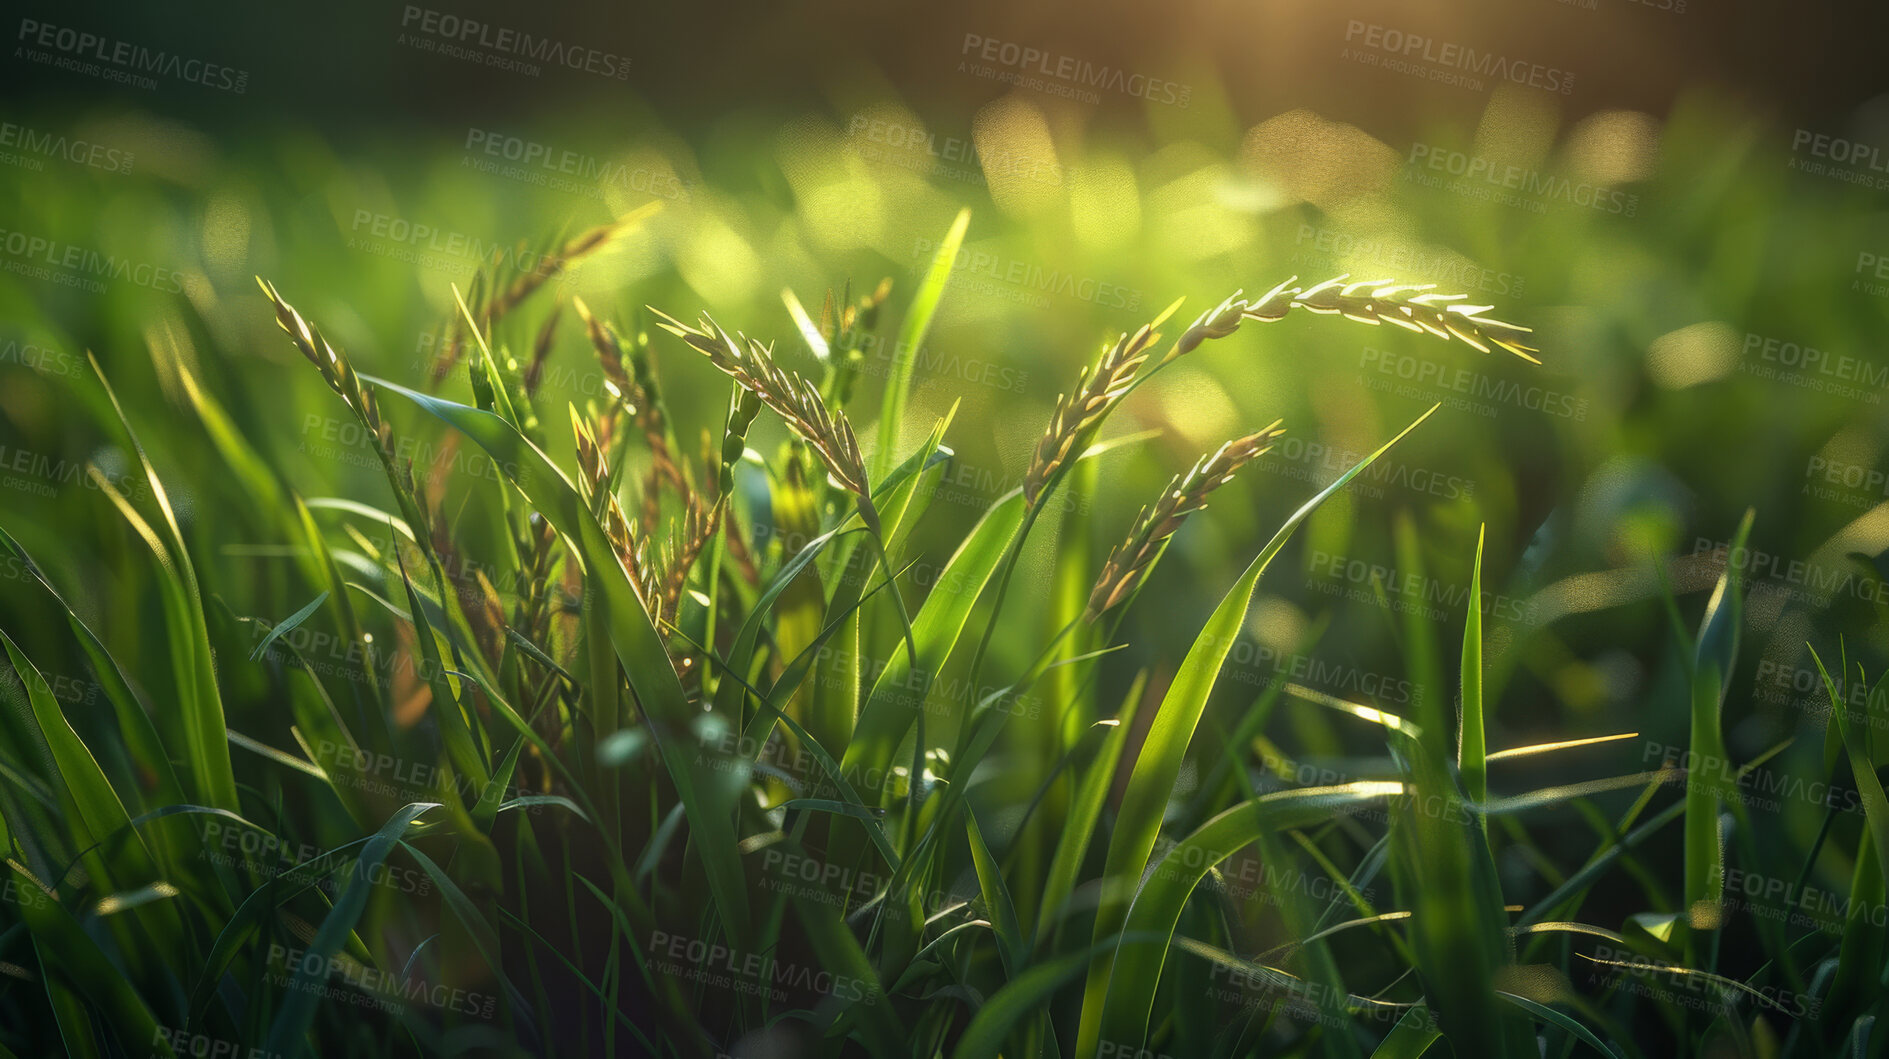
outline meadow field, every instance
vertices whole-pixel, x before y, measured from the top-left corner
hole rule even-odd
[[[0,1057],[511,1055],[1085,1057],[1880,1056],[1889,1053],[1889,797],[1889,558],[1889,109],[1857,77],[1813,94],[1679,75],[1657,91],[1601,60],[1595,25],[1653,54],[1656,18],[1714,19],[1680,11],[1551,4],[1488,29],[1459,11],[1282,13],[1262,57],[1330,75],[1287,86],[1209,52],[1260,15],[1202,6],[1183,40],[1112,4],[1087,32],[998,11],[762,16],[724,41],[653,11],[648,35],[599,12],[426,8],[179,16],[20,10],[0,143]]]

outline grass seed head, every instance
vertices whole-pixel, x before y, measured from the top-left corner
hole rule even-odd
[[[283,298],[271,283],[257,276],[258,284],[272,303],[278,324],[290,337],[294,345],[319,371],[332,390],[343,399],[377,441],[385,458],[391,463],[393,456],[391,427],[382,420],[373,392],[361,384],[347,357],[329,343],[318,329]]]
[[[1083,618],[1090,623],[1123,602],[1143,580],[1164,546],[1189,515],[1205,507],[1209,495],[1227,482],[1246,464],[1271,448],[1274,441],[1285,432],[1278,420],[1260,431],[1226,442],[1213,452],[1202,457],[1188,472],[1172,479],[1160,497],[1140,513],[1127,539],[1111,551],[1093,588]]]
[[[1026,502],[1034,507],[1053,475],[1073,456],[1078,443],[1089,437],[1133,381],[1160,335],[1146,324],[1132,334],[1124,333],[1102,356],[1094,367],[1086,366],[1079,373],[1075,390],[1060,395],[1046,430],[1037,445],[1023,486]]]
[[[1337,315],[1369,325],[1388,324],[1446,340],[1455,338],[1486,354],[1496,347],[1535,364],[1537,351],[1518,338],[1532,329],[1486,316],[1494,306],[1467,304],[1469,295],[1438,293],[1434,284],[1401,284],[1391,280],[1352,282],[1346,274],[1306,288],[1296,286],[1297,276],[1291,277],[1257,299],[1245,299],[1240,291],[1197,318],[1179,338],[1162,363],[1190,353],[1205,341],[1227,337],[1235,332],[1243,320],[1277,322],[1296,309],[1322,315]]]
[[[1437,292],[1434,284],[1401,284],[1391,280],[1351,281],[1346,274],[1304,289],[1292,288],[1293,279],[1278,286],[1266,299],[1250,304],[1243,315],[1266,323],[1282,319],[1295,307],[1323,315],[1337,315],[1371,325],[1387,324],[1446,340],[1454,338],[1485,354],[1497,347],[1532,363],[1539,363],[1535,348],[1525,345],[1518,337],[1532,332],[1530,328],[1486,316],[1495,306],[1468,304],[1468,295]]]
[[[876,521],[870,511],[870,491],[865,463],[855,433],[843,412],[830,411],[815,384],[774,361],[771,348],[757,340],[728,332],[703,313],[699,327],[687,325],[653,308],[660,326],[681,338],[784,419],[790,428],[818,454],[833,480],[858,498],[869,525]]]

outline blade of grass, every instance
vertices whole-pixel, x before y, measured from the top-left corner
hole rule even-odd
[[[1155,843],[1163,812],[1180,772],[1183,757],[1225,660],[1238,637],[1259,577],[1301,524],[1329,498],[1430,417],[1441,406],[1434,405],[1397,435],[1328,485],[1290,516],[1225,596],[1194,641],[1152,721],[1126,789],[1108,851],[1094,937],[1103,938],[1121,931],[1135,887]],[[1092,965],[1085,990],[1077,1052],[1089,1055],[1097,1046],[1104,1016],[1103,999],[1110,990],[1111,959],[1104,954]],[[1121,1003],[1145,1010],[1153,995],[1151,982],[1146,996],[1123,995]]]
[[[267,1047],[271,1053],[286,1055],[300,1052],[329,977],[330,963],[350,937],[367,904],[370,891],[375,884],[370,878],[414,820],[439,803],[422,802],[409,804],[394,814],[377,833],[368,839],[352,870],[350,880],[302,955],[268,1034]]]
[[[661,636],[604,532],[567,477],[535,446],[497,415],[430,396],[370,377],[369,383],[406,398],[465,434],[492,457],[508,479],[560,533],[575,542],[588,582],[596,586],[601,608],[592,612],[592,620],[601,623],[649,721],[670,776],[689,811],[694,847],[700,850],[716,905],[732,938],[740,945],[751,941],[745,878],[736,852],[735,805],[739,794],[738,777],[699,766],[701,756],[683,741],[695,739],[694,721],[700,712],[688,700]],[[599,740],[617,728],[617,718],[595,718]]]
[[[1103,1040],[1134,1050],[1144,1042],[1167,947],[1187,900],[1213,867],[1259,837],[1279,830],[1318,823],[1337,813],[1405,792],[1402,782],[1361,781],[1337,786],[1273,792],[1224,811],[1177,844],[1148,873],[1123,917],[1123,934],[1155,940],[1123,944],[1111,954],[1104,952],[1096,961],[1110,963],[1110,972],[1102,987],[1103,1000],[1096,1006],[1095,1043],[1078,1043],[1078,1054],[1088,1054]],[[1087,1023],[1091,1006],[1085,997],[1083,1022]]]
[[[196,785],[196,801],[236,811],[240,808],[224,730],[223,706],[217,685],[213,654],[196,573],[164,487],[144,451],[117,396],[95,358],[87,356],[135,455],[146,486],[158,507],[168,537],[161,540],[127,502],[97,474],[93,476],[151,548],[161,568],[170,644],[180,698],[181,723],[188,737],[189,774]]]
[[[874,470],[882,475],[891,469],[895,460],[899,432],[905,421],[905,409],[911,387],[916,356],[927,336],[938,305],[951,275],[970,220],[970,210],[964,207],[959,213],[941,243],[900,327],[882,399],[876,451],[873,457]]]
[[[1486,524],[1478,535],[1461,656],[1461,710],[1458,750],[1458,766],[1465,795],[1472,802],[1480,803],[1487,799],[1487,756],[1482,688],[1482,642],[1481,581]]]

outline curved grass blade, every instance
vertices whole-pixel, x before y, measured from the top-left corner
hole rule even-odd
[[[1127,934],[1105,938],[1083,949],[1035,964],[1000,989],[979,1006],[952,1053],[953,1059],[997,1059],[1007,1038],[1018,1023],[1036,1013],[1058,989],[1081,974],[1093,959],[1129,940],[1141,940],[1165,945],[1166,937],[1152,936],[1136,939]]]
[[[1148,677],[1144,670],[1134,680],[1119,714],[1079,787],[1051,861],[1035,926],[1034,945],[1040,951],[1052,944],[1060,927],[1060,912],[1073,890],[1119,764]]]
[[[32,888],[15,905],[32,938],[42,966],[48,969],[48,982],[56,975],[66,980],[62,985],[80,994],[114,1027],[127,1053],[146,1048],[166,1056],[174,1054],[154,1015],[127,978],[59,900],[45,891],[16,864],[9,861],[22,886]],[[60,1018],[62,1031],[66,1029],[66,1018]]]
[[[514,1007],[513,1014],[529,1027],[534,1025],[530,1013],[530,1004],[506,975],[500,953],[498,933],[476,905],[450,876],[430,857],[405,839],[398,839],[398,845],[408,853],[438,886],[443,900],[466,929],[487,966],[503,987]]]
[[[1289,517],[1219,604],[1195,640],[1153,718],[1125,792],[1109,848],[1094,935],[1098,939],[1122,931],[1135,885],[1155,844],[1163,812],[1180,772],[1183,758],[1224,661],[1239,636],[1252,595],[1263,572],[1300,526],[1319,506],[1430,417],[1441,405],[1433,405],[1395,437],[1330,483]],[[1110,958],[1104,954],[1091,968],[1084,996],[1078,1054],[1088,1054],[1096,1048],[1104,1014],[1102,1000],[1110,990]],[[1144,1014],[1153,994],[1151,982],[1147,995],[1134,998]]]
[[[266,1040],[269,1052],[285,1055],[299,1053],[324,989],[330,962],[350,938],[367,902],[373,884],[368,876],[383,862],[410,825],[428,810],[440,806],[437,802],[414,802],[402,808],[373,836],[368,838],[351,874],[350,882],[328,913],[299,963]]]
[[[1420,1059],[1441,1036],[1431,1012],[1421,1005],[1408,1011],[1372,1053],[1371,1059]]]
[[[913,376],[916,355],[926,338],[934,315],[950,277],[970,220],[969,207],[961,209],[940,245],[900,327],[882,400],[876,451],[873,458],[874,469],[883,473],[892,467]]]
[[[1689,748],[1695,760],[1714,764],[1702,775],[1688,775],[1686,787],[1684,906],[1688,919],[1703,928],[1717,925],[1725,870],[1723,839],[1718,815],[1726,792],[1720,775],[1728,760],[1721,724],[1721,708],[1735,665],[1742,622],[1743,570],[1732,558],[1745,552],[1755,514],[1748,509],[1733,537],[1725,570],[1717,584],[1702,621],[1692,676]],[[1688,956],[1697,958],[1695,931],[1686,932]]]
[[[255,661],[262,657],[277,639],[296,628],[316,611],[331,594],[325,589],[309,603],[275,626],[249,655],[249,661]]]
[[[17,676],[25,686],[25,695],[41,737],[51,756],[61,804],[71,815],[68,825],[77,844],[94,848],[101,839],[130,829],[131,817],[91,752],[70,725],[45,679],[5,633],[0,631],[0,641]],[[127,845],[109,867],[102,857],[91,866],[105,885],[133,880],[148,882],[158,878],[153,858],[141,834],[134,843]],[[181,922],[172,925],[181,932]]]
[[[1482,596],[1481,583],[1486,524],[1479,531],[1471,582],[1462,649],[1460,685],[1461,707],[1458,748],[1458,762],[1462,785],[1466,796],[1471,802],[1481,802],[1487,799],[1487,759],[1482,680]]]
[[[1496,997],[1521,1009],[1538,1020],[1550,1023],[1579,1039],[1601,1054],[1616,1059],[1623,1059],[1620,1053],[1604,1042],[1583,1024],[1564,1013],[1525,997],[1497,989]]]
[[[170,648],[180,700],[180,722],[186,735],[190,777],[199,801],[235,811],[240,808],[227,744],[222,701],[218,691],[213,655],[198,580],[167,494],[135,434],[117,396],[95,358],[87,356],[135,455],[145,483],[161,514],[168,536],[162,540],[122,495],[95,471],[94,479],[149,546],[160,567]]]
[[[1000,870],[986,843],[973,811],[967,807],[964,816],[975,869],[984,902],[994,919],[1000,954],[1007,978],[1013,978],[1021,969],[1027,956],[1027,949],[1011,895]]]
[[[1168,944],[1187,900],[1212,868],[1255,839],[1286,828],[1309,826],[1342,811],[1405,792],[1405,784],[1393,781],[1361,781],[1338,786],[1274,792],[1230,808],[1207,822],[1168,852],[1149,872],[1123,918],[1125,934],[1154,940],[1122,945],[1097,957],[1111,966],[1101,991],[1103,998],[1095,1007],[1094,1042],[1106,1040],[1135,1049],[1144,1039]],[[1090,1054],[1097,1044],[1078,1044],[1078,1054]],[[1084,1022],[1088,1024],[1091,1006],[1085,995]]]
[[[673,783],[684,803],[715,901],[731,937],[739,944],[749,941],[750,921],[744,875],[736,851],[735,808],[740,792],[738,777],[705,767],[689,742],[698,711],[690,704],[660,634],[604,532],[567,477],[539,449],[498,416],[369,377],[371,384],[405,397],[458,430],[484,449],[525,497],[561,533],[574,542],[599,607],[589,617],[602,626],[646,714]],[[593,718],[599,740],[619,727],[616,717]]]
[[[1022,492],[1016,489],[1002,498],[987,512],[956,550],[913,620],[913,638],[925,669],[916,672],[910,655],[896,652],[886,663],[862,707],[853,735],[841,759],[842,768],[890,767],[896,748],[921,708],[933,674],[939,671],[956,645],[973,606],[1021,524],[1025,511]]]
[[[82,619],[22,545],[4,529],[0,527],[0,544],[32,574],[34,580],[55,600],[86,654],[116,714],[121,735],[126,739],[132,758],[151,771],[149,798],[162,803],[182,802],[184,797],[166,752],[148,713],[132,688],[121,667],[100,638]]]

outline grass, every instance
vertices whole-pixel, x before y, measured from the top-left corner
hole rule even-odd
[[[363,330],[316,285],[263,279],[260,299],[300,377],[365,451],[366,475],[321,475],[285,454],[225,350],[152,339],[148,365],[91,361],[58,394],[96,453],[54,522],[5,511],[0,825],[9,876],[0,915],[0,1055],[639,1054],[1574,1056],[1880,1054],[1889,808],[1877,772],[1888,699],[1840,637],[1810,630],[1833,724],[1822,737],[1734,755],[1755,588],[1739,561],[1710,565],[1704,605],[1670,586],[1668,557],[1635,556],[1654,620],[1614,630],[1580,609],[1535,633],[1503,616],[1531,540],[1495,499],[1474,518],[1383,519],[1394,562],[1357,585],[1371,605],[1340,612],[1339,651],[1385,644],[1395,681],[1335,690],[1294,663],[1251,677],[1250,648],[1285,565],[1348,552],[1373,514],[1353,494],[1454,418],[1429,402],[1380,429],[1317,482],[1264,473],[1293,434],[1265,415],[1188,448],[1142,428],[1144,399],[1175,380],[1323,356],[1368,324],[1441,371],[1550,371],[1558,349],[1447,288],[1345,277],[1230,296],[1188,320],[1178,301],[1119,331],[1022,427],[914,393],[976,218],[959,210],[906,298],[895,283],[829,295],[816,316],[793,293],[737,328],[596,295],[566,301],[559,285],[660,219],[648,209],[546,244],[535,268],[488,267],[444,296],[433,355],[411,369],[328,337]],[[1568,647],[1640,651],[1651,677],[1632,730],[1574,706]],[[955,475],[995,438],[1013,447],[1000,489],[958,505]],[[1364,408],[1368,380],[1339,359],[1307,390]],[[594,366],[602,385],[574,396],[551,382],[571,363]],[[1503,455],[1443,445],[1421,459],[1486,468]],[[1777,812],[1754,808],[1752,792],[1815,787]],[[1769,515],[1750,512],[1724,535],[1738,556]],[[1801,911],[1813,890],[1816,916],[1757,915],[1753,892]],[[1393,577],[1451,600],[1440,624]],[[1324,619],[1293,628],[1302,653],[1328,633]],[[152,376],[162,399],[111,382]]]

